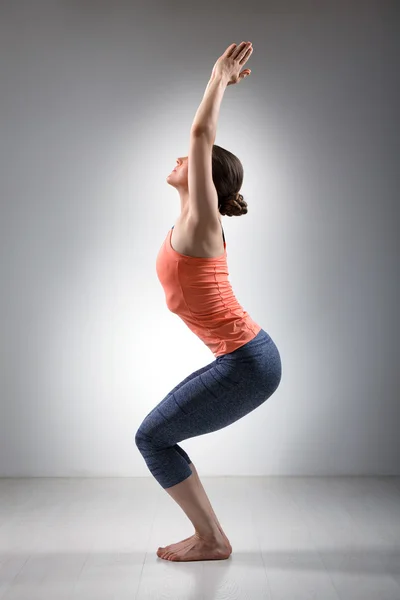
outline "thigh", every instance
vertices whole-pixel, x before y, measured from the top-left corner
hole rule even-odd
[[[142,431],[163,447],[172,446],[183,440],[222,429],[248,414],[264,403],[274,392],[279,384],[281,376],[281,365],[279,352],[271,338],[263,331],[255,339],[234,352],[218,358],[190,375],[171,390],[167,396],[151,411],[142,424]]]
[[[168,396],[171,394],[175,393],[177,391],[184,385],[193,379],[205,373],[209,370],[215,365],[216,361],[215,360],[200,368],[192,373],[179,383],[169,392]]]
[[[141,426],[146,434],[152,437],[154,443],[163,447],[172,446],[183,440],[215,431],[227,426],[255,409],[254,392],[257,388],[252,388],[251,393],[246,391],[245,379],[242,378],[241,383],[236,383],[219,370],[218,364],[214,364],[189,380],[161,401],[146,418]]]
[[[174,387],[159,403],[159,404],[154,407],[146,417],[150,417],[153,413],[158,411],[159,408],[163,405],[165,405],[172,396],[177,391],[190,381],[211,369],[215,363],[215,360],[210,363],[200,368],[192,373]]]

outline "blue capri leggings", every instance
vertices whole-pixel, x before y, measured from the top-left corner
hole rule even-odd
[[[173,389],[168,394],[144,419],[135,436],[135,442],[151,473],[164,489],[171,487],[183,481],[192,474],[189,464],[191,460],[185,451],[178,445],[180,441],[219,430],[233,423],[263,404],[274,392],[280,383],[282,370],[279,351],[271,338],[262,328],[255,338],[233,352],[217,357],[214,361],[192,373]]]

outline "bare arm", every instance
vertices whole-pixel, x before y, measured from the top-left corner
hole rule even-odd
[[[227,78],[221,75],[215,75],[210,78],[208,83],[201,103],[196,113],[191,129],[192,132],[204,131],[214,140],[216,136],[217,124],[221,104],[225,90],[227,86]]]

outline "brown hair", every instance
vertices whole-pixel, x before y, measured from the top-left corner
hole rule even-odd
[[[248,213],[247,205],[239,191],[242,185],[243,179],[243,167],[239,159],[233,154],[227,150],[217,145],[213,145],[212,152],[212,174],[213,180],[218,196],[218,207],[219,211],[222,215],[233,216],[238,216]]]

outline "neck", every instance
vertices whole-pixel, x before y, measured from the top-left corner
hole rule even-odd
[[[187,215],[189,211],[189,194],[188,190],[179,190],[180,201],[181,207],[181,215]]]

